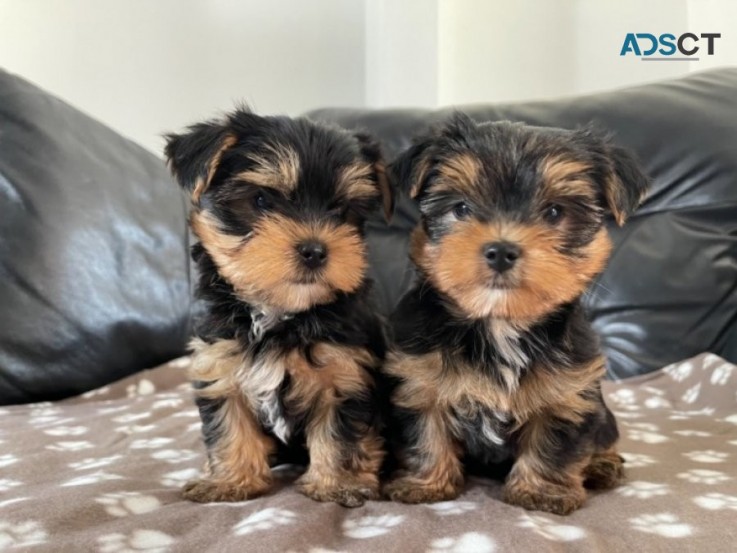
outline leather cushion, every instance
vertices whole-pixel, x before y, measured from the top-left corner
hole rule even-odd
[[[183,353],[189,332],[190,290],[185,200],[161,160],[61,101],[16,76],[0,71],[0,310],[0,404],[57,399],[91,389],[141,369],[155,365]]]

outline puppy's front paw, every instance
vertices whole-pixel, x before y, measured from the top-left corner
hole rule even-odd
[[[404,476],[393,480],[384,486],[383,492],[385,496],[394,501],[413,504],[422,503],[429,503],[455,499],[461,494],[462,489],[462,485],[456,485],[450,482],[429,482],[409,476]]]
[[[610,451],[602,453],[595,454],[584,471],[584,484],[587,488],[594,489],[610,489],[615,487],[625,478],[624,469],[624,461],[622,457],[615,452]]]
[[[544,483],[534,488],[513,483],[505,485],[503,499],[506,503],[519,506],[529,510],[544,511],[560,515],[567,515],[582,506],[586,498],[586,493],[583,487],[579,485],[573,485],[569,487],[551,483]]]
[[[268,483],[254,484],[225,482],[215,480],[201,479],[190,481],[184,485],[182,492],[183,497],[191,501],[200,503],[221,502],[236,502],[257,497],[267,492],[269,488]]]
[[[368,500],[374,500],[379,498],[378,482],[363,482],[351,479],[342,480],[324,479],[303,476],[297,483],[299,491],[311,499],[322,502],[333,502],[349,508],[360,507]]]

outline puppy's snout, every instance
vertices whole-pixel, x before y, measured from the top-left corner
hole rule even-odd
[[[505,272],[513,267],[521,254],[521,249],[515,244],[508,242],[495,242],[484,245],[483,250],[483,254],[486,259],[488,266],[499,273]]]
[[[317,240],[308,240],[299,244],[296,248],[301,261],[305,267],[312,270],[316,270],[325,264],[327,259],[327,248],[324,243]]]

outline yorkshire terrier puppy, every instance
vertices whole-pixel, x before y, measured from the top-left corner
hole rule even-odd
[[[368,137],[298,119],[258,116],[243,108],[223,119],[194,125],[181,135],[169,135],[165,153],[173,173],[191,197],[190,225],[198,240],[192,252],[200,272],[199,293],[208,307],[195,339],[191,377],[203,425],[203,435],[207,453],[206,476],[185,485],[184,497],[196,502],[239,501],[266,493],[272,484],[271,466],[278,461],[277,452],[306,447],[310,466],[297,482],[301,492],[314,499],[355,507],[379,495],[378,473],[384,455],[379,423],[376,376],[387,350],[383,325],[372,309],[366,275],[367,255],[363,228],[365,219],[381,205],[389,215],[392,201],[378,146]]]
[[[585,487],[610,489],[623,477],[623,461],[614,448],[619,435],[614,417],[603,401],[600,382],[606,370],[596,337],[582,309],[580,297],[604,267],[612,245],[603,224],[608,214],[620,225],[639,203],[648,182],[629,153],[586,130],[543,129],[507,122],[478,124],[459,114],[415,144],[391,166],[400,186],[418,201],[422,221],[413,235],[411,253],[420,281],[400,302],[392,321],[394,344],[384,369],[399,382],[392,397],[395,415],[393,426],[399,429],[398,454],[401,469],[384,489],[389,498],[408,503],[441,501],[458,497],[464,485],[464,465],[509,468],[502,496],[506,502],[529,509],[567,515],[585,502]]]

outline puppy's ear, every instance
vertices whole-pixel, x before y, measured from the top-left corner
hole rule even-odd
[[[642,171],[638,162],[631,151],[617,146],[608,145],[607,157],[610,165],[608,174],[605,178],[603,184],[603,194],[608,207],[618,225],[622,226],[627,218],[633,213],[643,200],[649,185],[649,179]]]
[[[210,185],[224,152],[235,144],[236,138],[222,122],[210,121],[190,126],[184,134],[169,134],[165,136],[167,142],[164,152],[169,167],[172,173],[183,188],[189,191],[193,203],[198,204],[201,196]]]
[[[642,170],[633,153],[629,150],[612,144],[608,136],[599,133],[590,127],[574,131],[574,139],[592,154],[596,167],[596,180],[600,190],[605,209],[612,214],[616,223],[621,226],[640,204],[643,199],[649,185],[649,180]]]
[[[381,197],[383,212],[387,222],[391,221],[394,210],[395,201],[394,196],[394,191],[388,177],[386,167],[379,143],[371,136],[362,132],[353,133],[359,143],[362,155],[372,166],[377,184]]]
[[[465,144],[467,138],[476,126],[476,124],[471,117],[464,113],[459,111],[455,111],[442,126],[434,131],[439,135],[452,140],[457,143]]]
[[[389,170],[390,178],[396,188],[413,199],[417,197],[421,190],[430,171],[431,165],[428,153],[431,142],[430,138],[416,143],[400,154],[391,164]]]
[[[407,194],[413,199],[419,195],[427,179],[436,160],[433,159],[432,145],[448,144],[455,148],[466,146],[468,138],[472,133],[477,124],[469,116],[461,112],[454,112],[448,119],[438,125],[431,128],[428,134],[419,139],[392,162],[390,169],[390,174],[398,189]]]

